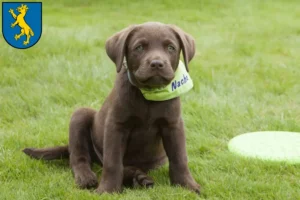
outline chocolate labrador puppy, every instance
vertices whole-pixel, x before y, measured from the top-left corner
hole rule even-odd
[[[154,169],[164,164],[168,157],[170,180],[172,184],[182,186],[199,193],[200,187],[193,178],[188,168],[188,164],[185,140],[184,126],[181,114],[180,101],[179,97],[164,101],[149,101],[145,99],[139,88],[155,88],[168,85],[174,77],[174,73],[179,63],[180,54],[182,50],[185,65],[188,71],[188,64],[195,54],[195,46],[193,38],[176,26],[153,22],[149,22],[139,25],[133,25],[117,33],[108,39],[106,43],[106,51],[111,60],[115,63],[118,72],[114,87],[99,111],[88,108],[81,108],[74,112],[70,121],[69,134],[69,145],[60,147],[38,149],[34,148],[27,148],[22,151],[33,158],[49,160],[63,158],[69,158],[76,182],[81,188],[99,187],[95,190],[99,193],[106,193],[120,192],[123,185],[132,185],[136,184],[148,187],[153,185],[153,180],[145,174],[150,170]],[[92,162],[96,162],[103,166],[103,171],[99,186],[96,175],[91,168]],[[126,58],[126,67],[123,66]]]

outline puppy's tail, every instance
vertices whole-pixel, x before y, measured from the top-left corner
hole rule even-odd
[[[64,146],[62,146],[46,148],[36,149],[38,148],[26,148],[22,151],[26,154],[31,157],[36,159],[51,160],[58,159],[69,158],[69,156],[68,145]]]

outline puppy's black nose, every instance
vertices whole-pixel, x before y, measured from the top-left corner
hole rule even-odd
[[[151,68],[163,68],[164,66],[163,62],[159,60],[152,60],[150,64]]]

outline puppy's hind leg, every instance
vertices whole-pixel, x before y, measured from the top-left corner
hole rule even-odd
[[[130,166],[126,166],[127,167],[124,167],[123,175],[124,173],[123,180],[123,185],[126,186],[131,187],[136,186],[140,186],[148,188],[152,187],[154,184],[154,183],[153,179],[140,169],[135,167]]]
[[[73,113],[70,123],[69,132],[69,143],[70,163],[72,170],[74,174],[76,184],[81,188],[87,188],[96,187],[98,183],[96,174],[91,169],[93,149],[90,130],[92,126],[93,121],[96,111],[88,108],[81,108]]]

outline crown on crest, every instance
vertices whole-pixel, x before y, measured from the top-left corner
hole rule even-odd
[[[28,9],[27,5],[25,5],[21,4],[21,6],[17,8],[28,10],[29,8]]]

